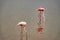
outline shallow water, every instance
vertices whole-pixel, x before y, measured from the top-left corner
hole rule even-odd
[[[0,0],[0,12],[1,10],[0,15],[0,40],[20,40],[20,27],[16,26],[18,22],[22,21],[26,21],[27,22],[26,29],[28,32],[28,34],[29,40],[60,40],[60,1],[58,0]],[[41,34],[36,32],[38,31],[36,30],[38,26],[37,27],[38,16],[37,18],[38,13],[39,12],[35,10],[41,6],[45,8],[45,12],[43,13],[45,13],[46,25],[44,28],[46,30]],[[24,36],[24,40],[25,38],[25,32],[23,36]]]

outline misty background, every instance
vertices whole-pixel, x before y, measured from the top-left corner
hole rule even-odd
[[[60,40],[60,0],[0,0],[0,40],[20,40],[20,27],[16,26],[18,22],[22,21],[26,21],[27,22],[26,29],[28,32],[28,34],[29,40]],[[36,9],[40,7],[44,7],[45,9],[45,13],[44,11],[46,22],[46,26],[44,28],[45,30],[43,34],[41,34],[37,32],[37,26],[38,28],[37,24],[38,18],[37,14],[38,16],[38,11]],[[25,33],[24,35],[24,40],[25,40]]]

